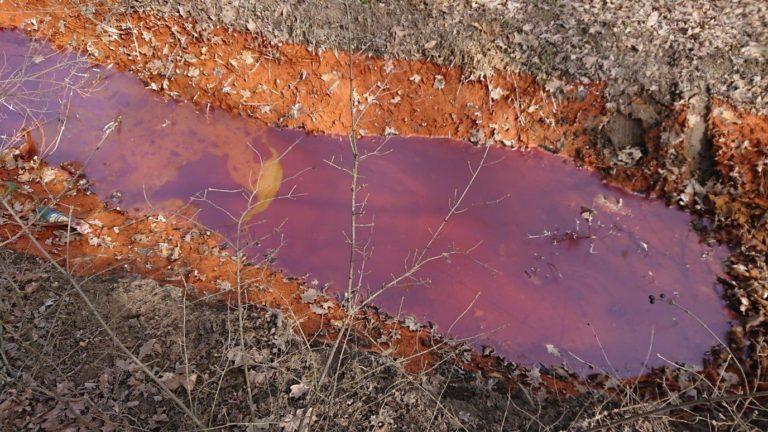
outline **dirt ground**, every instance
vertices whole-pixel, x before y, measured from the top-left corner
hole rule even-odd
[[[0,26],[17,26],[60,47],[80,50],[96,63],[112,64],[136,74],[151,88],[178,99],[238,113],[264,123],[322,133],[442,135],[512,147],[537,147],[569,158],[602,174],[606,180],[634,191],[662,198],[691,212],[700,235],[726,243],[732,252],[724,266],[724,297],[740,320],[721,346],[715,347],[704,372],[665,367],[641,379],[622,382],[602,375],[580,383],[564,370],[516,367],[476,352],[458,363],[454,352],[419,365],[393,360],[424,352],[422,333],[403,333],[418,343],[382,344],[382,349],[350,349],[332,397],[310,385],[330,347],[321,343],[303,344],[298,334],[320,343],[325,320],[303,298],[297,284],[276,275],[265,284],[275,289],[249,291],[250,300],[269,308],[248,315],[256,361],[265,393],[251,414],[242,395],[242,373],[227,375],[239,357],[223,341],[232,336],[226,304],[184,300],[181,293],[126,275],[91,280],[86,286],[134,353],[144,353],[162,377],[209,423],[219,425],[266,417],[267,429],[297,430],[296,418],[317,418],[315,425],[333,430],[422,430],[546,430],[626,427],[630,430],[766,429],[761,399],[743,395],[766,391],[766,312],[768,305],[768,193],[764,163],[768,153],[766,11],[759,1],[609,2],[351,2],[348,11],[342,2],[158,2],[82,3],[8,0],[0,5]],[[42,413],[52,413],[48,430],[62,429],[57,413],[67,412],[69,424],[178,430],[189,420],[165,399],[152,406],[131,403],[160,391],[121,357],[55,273],[39,262],[4,251],[3,260],[10,268],[3,294],[3,329],[13,351],[4,345],[4,400],[0,400],[0,415],[34,429]],[[117,267],[179,287],[188,282],[232,301],[222,287],[232,282],[232,259],[216,249],[217,239],[203,236],[186,245],[189,229],[149,217],[136,224],[92,197],[77,202],[78,217],[100,220],[99,232],[63,243],[53,228],[34,231],[57,257],[74,253],[91,275]],[[10,194],[28,214],[45,195],[44,165],[5,152],[4,180],[16,182],[24,175],[28,188]],[[24,328],[29,316],[61,307],[62,312],[37,334]],[[372,311],[358,321],[358,342],[370,337],[382,318]],[[101,394],[100,371],[83,372],[79,358],[97,358],[107,377]],[[173,323],[219,322],[221,327],[181,329],[157,320],[171,317]],[[46,289],[23,289],[27,278],[61,289],[53,298]],[[60,371],[24,362],[31,354],[59,366]],[[125,319],[112,303],[146,311]],[[7,238],[20,231],[8,214],[3,214]],[[21,236],[10,248],[29,253],[35,249]],[[366,115],[352,126],[349,104]],[[54,343],[73,331],[80,343]],[[149,235],[145,245],[130,244],[134,235]],[[72,173],[58,170],[59,181],[68,181]],[[187,353],[178,349],[184,339],[192,341]],[[178,319],[180,306],[190,319]],[[351,36],[352,57],[345,53]],[[206,255],[192,251],[206,245]]]
[[[251,430],[296,431],[303,412],[307,410],[318,374],[331,349],[323,345],[311,347],[291,329],[292,324],[279,311],[250,307],[242,324],[238,322],[236,308],[221,302],[203,302],[187,299],[177,287],[158,285],[155,281],[118,273],[83,280],[83,289],[123,343],[133,350],[171,390],[176,391],[208,425],[240,430],[243,423],[255,423]],[[111,338],[104,332],[63,275],[37,259],[2,251],[0,261],[3,277],[0,281],[0,312],[3,317],[1,422],[3,430],[184,430],[194,427],[139,369],[116,348]],[[311,430],[454,430],[461,424],[472,430],[520,429],[531,420],[511,415],[505,420],[508,398],[479,385],[467,385],[449,368],[422,375],[410,375],[386,357],[349,349],[337,360],[342,364],[333,393],[323,396],[322,402],[313,404]],[[564,398],[562,403],[572,408],[568,411],[548,409],[540,422],[574,419],[580,405]],[[255,405],[250,413],[242,371],[244,356],[248,356],[251,389]],[[532,410],[522,393],[510,399],[523,409]],[[238,342],[236,328],[242,325],[247,336],[244,348]]]

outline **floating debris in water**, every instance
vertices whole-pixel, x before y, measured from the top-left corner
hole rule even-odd
[[[590,225],[592,224],[592,221],[596,214],[596,213],[597,212],[592,209],[585,206],[581,206],[580,212],[580,216]]]
[[[109,194],[107,198],[110,204],[114,206],[119,206],[123,201],[123,192],[119,190],[114,190]]]
[[[614,214],[623,216],[627,216],[631,214],[629,210],[624,208],[624,203],[622,198],[618,197],[615,198],[609,197],[603,194],[599,194],[593,199],[593,204],[594,204],[602,209]]]

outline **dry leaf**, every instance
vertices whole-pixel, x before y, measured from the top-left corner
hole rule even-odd
[[[300,384],[295,384],[290,386],[290,392],[289,396],[292,398],[298,398],[303,396],[304,395],[309,391],[309,387],[302,383],[298,383]]]

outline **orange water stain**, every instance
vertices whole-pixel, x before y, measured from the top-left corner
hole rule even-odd
[[[566,353],[607,368],[606,360],[623,374],[638,372],[649,351],[677,361],[700,363],[703,353],[715,342],[705,328],[664,301],[671,298],[697,313],[717,335],[726,333],[729,318],[715,284],[724,249],[700,244],[684,213],[604,185],[597,176],[540,151],[517,152],[494,148],[465,201],[466,210],[457,215],[433,250],[436,254],[453,248],[472,251],[432,262],[408,285],[387,291],[375,303],[394,315],[414,314],[419,321],[430,320],[449,335],[493,346],[507,358],[525,363],[560,363],[548,350],[549,343],[573,363],[578,363]],[[271,128],[218,111],[200,113],[191,105],[163,101],[131,77],[112,71],[95,71],[102,83],[88,98],[73,97],[68,120],[58,147],[48,162],[83,161],[103,134],[103,126],[120,117],[120,124],[85,168],[100,197],[121,196],[120,207],[136,212],[171,210],[187,204],[200,222],[229,239],[235,239],[236,216],[244,211],[260,172],[271,186],[269,205],[253,216],[246,238],[260,241],[249,251],[254,259],[277,250],[269,265],[328,284],[328,293],[343,292],[349,251],[345,236],[349,231],[349,176],[334,166],[349,167],[350,156],[346,139]],[[360,230],[363,242],[370,240],[371,256],[366,262],[363,289],[372,291],[403,270],[404,263],[427,241],[470,176],[468,164],[478,164],[481,150],[455,140],[418,138],[364,138],[360,145],[367,152],[383,144],[386,155],[368,157],[361,169],[362,196],[368,199],[362,221],[376,226]],[[59,109],[53,97],[45,108],[50,121],[32,134],[55,137]],[[21,55],[26,46],[20,35],[2,34],[5,50],[12,62],[14,48]],[[0,122],[1,133],[18,136],[17,119],[10,115]],[[663,362],[652,354],[651,365]]]

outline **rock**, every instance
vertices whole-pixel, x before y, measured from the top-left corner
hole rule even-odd
[[[615,150],[619,151],[630,148],[643,148],[643,128],[641,122],[630,118],[622,114],[615,114],[608,122],[605,126],[605,132]]]
[[[620,164],[626,166],[634,166],[642,157],[642,152],[639,148],[635,147],[629,147],[621,150],[617,155],[615,161]]]
[[[648,130],[658,125],[661,119],[653,104],[641,99],[635,99],[630,105],[630,109],[632,117],[641,121],[644,130]]]
[[[708,100],[707,96],[697,95],[689,99],[688,110],[686,116],[684,135],[684,141],[690,172],[695,173],[703,179],[709,178],[713,171],[713,163],[712,146],[707,137],[707,126],[706,122],[708,106]]]

